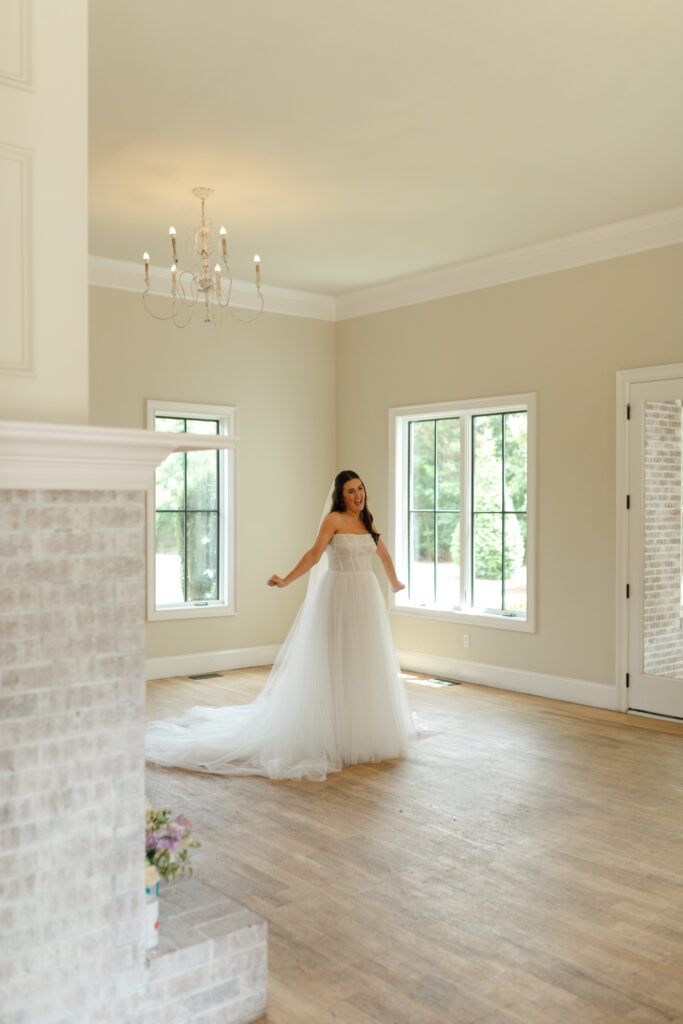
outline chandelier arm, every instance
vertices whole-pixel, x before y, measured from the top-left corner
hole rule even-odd
[[[194,274],[190,271],[187,270],[179,272],[177,286],[181,296],[181,300],[184,306],[188,308],[193,309],[197,301],[198,296],[196,286],[196,279]],[[183,282],[183,277],[189,277],[189,286],[190,296],[188,299]]]
[[[180,274],[176,285],[179,294],[172,296],[171,312],[166,315],[157,314],[149,306],[148,297],[150,293],[149,287],[144,291],[142,297],[146,311],[155,319],[162,321],[171,320],[177,328],[183,329],[188,326],[191,319],[196,301],[196,294],[188,300],[181,281],[182,273],[188,274],[193,284],[192,275],[187,270]],[[188,311],[186,317],[182,317],[182,310]]]
[[[144,306],[149,315],[158,320],[162,321],[171,320],[175,320],[177,315],[176,302],[175,298],[172,299],[172,303],[171,312],[167,315],[163,315],[157,314],[152,310],[149,307],[148,301],[149,289],[146,289],[143,293],[142,297]]]
[[[258,291],[258,310],[251,316],[247,317],[243,317],[237,314],[232,307],[228,306],[228,310],[234,319],[244,324],[250,323],[256,320],[261,315],[264,310],[264,298],[259,288]]]
[[[173,319],[174,324],[178,329],[183,329],[189,325],[193,317],[195,303],[184,299],[183,300]]]
[[[183,329],[187,327],[192,319],[197,297],[193,287],[194,283],[194,277],[190,271],[181,271],[178,275],[177,287],[180,295],[180,306],[173,318],[174,325],[179,329]],[[190,279],[190,297],[188,298],[182,281],[183,275],[187,275]]]

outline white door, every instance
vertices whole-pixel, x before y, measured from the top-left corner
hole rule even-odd
[[[683,719],[683,643],[682,556],[683,378],[632,384],[630,390],[629,482],[629,576],[628,589],[629,621],[629,709]]]

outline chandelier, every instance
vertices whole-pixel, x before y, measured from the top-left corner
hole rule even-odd
[[[201,218],[188,240],[190,259],[194,265],[193,269],[180,269],[175,226],[170,226],[169,233],[174,261],[170,268],[170,292],[172,300],[170,313],[164,316],[154,312],[149,306],[150,284],[150,256],[148,252],[144,252],[145,289],[143,293],[143,301],[148,314],[159,320],[170,320],[179,328],[185,328],[192,318],[195,307],[200,300],[204,308],[204,323],[216,324],[215,309],[227,309],[232,316],[244,323],[253,322],[264,310],[264,301],[261,289],[260,256],[254,255],[255,281],[257,302],[256,311],[252,316],[243,317],[237,314],[231,305],[233,279],[228,257],[226,230],[222,225],[219,231],[220,247],[219,261],[212,266],[215,249],[212,222],[205,219],[205,203],[215,190],[207,187],[196,187],[191,191],[201,201]]]

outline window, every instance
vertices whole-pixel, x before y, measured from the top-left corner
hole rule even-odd
[[[530,631],[534,628],[533,507],[535,432],[535,395],[520,396],[391,410],[395,561],[398,574],[407,587],[394,597],[394,611]]]
[[[157,619],[229,614],[234,612],[234,529],[235,451],[214,449],[172,453],[157,469],[155,483],[148,500],[149,568],[148,619]],[[197,435],[235,435],[236,409],[229,407],[148,401],[148,429]]]

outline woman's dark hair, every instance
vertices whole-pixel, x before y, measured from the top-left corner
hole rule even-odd
[[[350,480],[359,479],[365,489],[363,482],[357,473],[351,470],[344,470],[337,474],[334,483],[334,488],[330,512],[345,512],[346,506],[343,493],[345,484]],[[366,502],[360,514],[360,518],[363,523],[377,545],[380,535],[374,528],[373,522],[373,518],[367,507],[367,491],[366,493]]]

